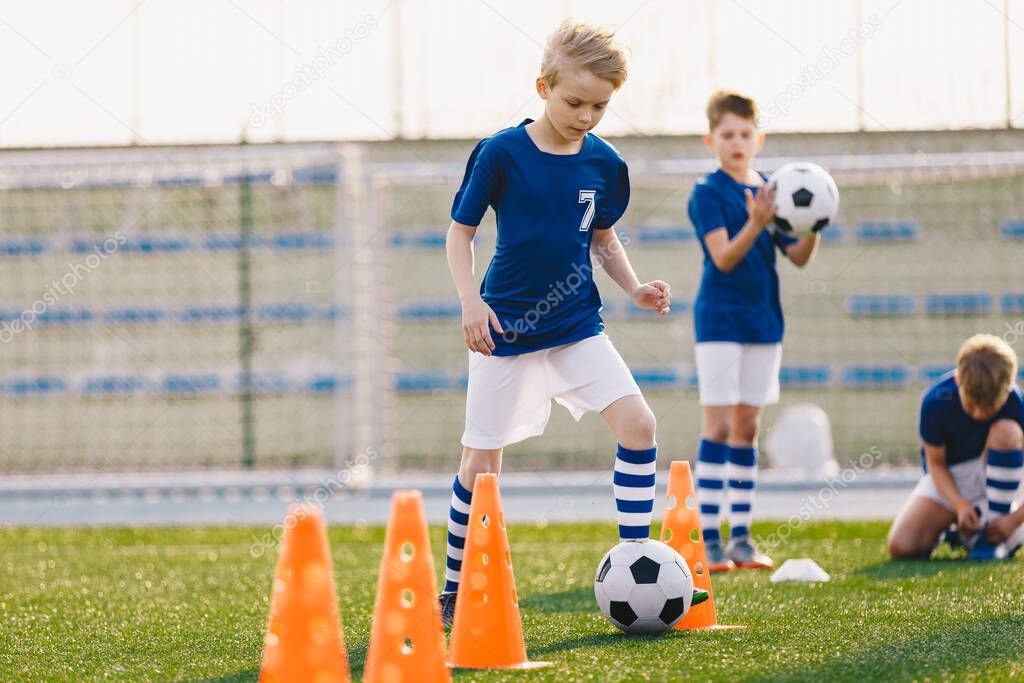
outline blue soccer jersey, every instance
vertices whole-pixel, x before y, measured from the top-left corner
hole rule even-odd
[[[694,308],[696,342],[733,342],[747,344],[777,343],[782,341],[784,328],[776,266],[776,249],[782,251],[799,239],[770,229],[763,230],[748,252],[728,274],[717,268],[710,256],[705,241],[706,235],[713,230],[724,227],[730,240],[737,235],[749,218],[743,190],[749,189],[756,194],[757,187],[741,184],[720,169],[702,178],[695,186],[689,201],[688,212],[704,253],[703,273]]]
[[[530,118],[515,127],[505,129],[477,144],[469,159],[462,185],[455,197],[450,215],[455,222],[477,227],[489,206],[494,208],[497,220],[496,250],[479,289],[482,297],[499,318],[505,335],[492,334],[495,343],[494,356],[508,356],[554,347],[600,334],[605,326],[600,316],[601,300],[594,280],[590,254],[593,230],[611,228],[627,208],[630,190],[626,163],[613,147],[596,135],[587,133],[578,154],[562,155],[541,152],[524,129]]]
[[[1024,404],[1020,390],[1015,384],[1006,402],[995,416],[983,422],[975,420],[964,411],[952,370],[941,377],[924,392],[921,405],[919,431],[921,439],[926,443],[935,446],[946,446],[946,465],[953,465],[979,457],[984,453],[990,427],[996,420],[1011,419],[1024,426]],[[923,447],[921,453],[923,470],[928,472]]]

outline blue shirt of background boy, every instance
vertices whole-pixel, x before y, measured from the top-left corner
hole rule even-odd
[[[731,241],[749,219],[743,190],[749,189],[756,194],[757,187],[741,184],[720,169],[702,178],[695,186],[688,205],[688,213],[704,253],[703,273],[694,308],[696,342],[732,342],[744,344],[779,344],[783,339],[784,325],[780,299],[775,249],[784,251],[787,246],[797,242],[798,238],[768,228],[761,232],[751,249],[728,274],[718,269],[711,258],[705,243],[705,236],[713,230],[724,227]]]
[[[925,391],[922,399],[919,430],[921,439],[926,443],[935,446],[946,446],[946,465],[953,465],[979,457],[984,453],[990,427],[996,420],[1011,419],[1024,426],[1024,412],[1021,391],[1015,384],[1006,402],[995,416],[983,422],[976,421],[964,411],[952,370],[944,375]],[[921,453],[923,471],[928,472],[923,447]]]
[[[454,200],[451,215],[454,222],[477,227],[489,206],[495,210],[497,221],[496,250],[481,284],[481,296],[497,315],[505,335],[492,334],[496,356],[515,355],[566,344],[600,334],[605,327],[600,316],[601,299],[594,281],[590,253],[593,229],[610,229],[626,210],[630,192],[627,165],[611,144],[588,132],[577,155],[560,155],[541,152],[525,130],[528,118],[516,127],[507,128],[479,142],[469,158],[463,182]]]

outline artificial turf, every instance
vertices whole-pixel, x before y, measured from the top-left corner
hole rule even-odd
[[[719,622],[748,625],[743,631],[675,632],[659,637],[624,636],[599,614],[592,592],[595,565],[615,539],[612,524],[510,526],[509,534],[529,658],[555,662],[550,668],[527,672],[457,671],[455,680],[615,681],[620,680],[1003,680],[1024,676],[1024,575],[1020,559],[994,563],[962,562],[945,549],[931,562],[890,562],[883,551],[887,524],[820,522],[800,525],[775,552],[776,559],[813,557],[833,576],[829,584],[771,584],[768,572],[745,571],[713,576]],[[248,681],[257,679],[276,551],[254,558],[249,549],[266,528],[58,529],[0,529],[0,680]],[[353,679],[362,676],[384,534],[380,527],[332,527],[330,533],[336,584]],[[433,529],[435,565],[442,568],[441,529]],[[775,527],[766,523],[754,526],[754,537],[770,535]]]

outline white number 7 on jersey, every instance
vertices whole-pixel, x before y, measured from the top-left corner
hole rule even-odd
[[[586,210],[580,225],[579,231],[584,232],[588,231],[595,214],[595,202],[596,190],[580,190],[579,195],[579,203],[587,203]]]

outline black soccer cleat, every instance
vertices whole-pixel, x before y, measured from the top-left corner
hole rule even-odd
[[[453,624],[456,601],[457,593],[453,592],[447,592],[439,595],[438,599],[440,607],[442,624],[445,628],[450,630]]]

